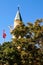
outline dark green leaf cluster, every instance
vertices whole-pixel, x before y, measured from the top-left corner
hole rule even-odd
[[[11,32],[11,34],[13,34],[15,37],[14,39],[13,38],[11,42],[5,42],[2,45],[0,45],[0,65],[43,65],[43,25],[40,24],[43,23],[41,18],[40,20],[36,20],[36,22],[33,25],[32,23],[28,23],[27,27],[26,25],[20,25],[20,26],[18,26],[15,28],[16,29]],[[37,44],[38,44],[38,45]],[[37,46],[36,46],[37,45]]]

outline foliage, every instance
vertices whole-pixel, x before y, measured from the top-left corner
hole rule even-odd
[[[42,22],[43,24],[42,19],[38,20],[36,20],[36,21],[33,25],[32,23],[28,23],[27,27],[26,25],[21,25],[16,27],[11,33],[12,34],[15,36],[14,40],[13,38],[11,42],[5,42],[1,45],[0,46],[0,64],[5,65],[3,64],[10,65],[43,65],[43,25],[41,25]],[[36,46],[38,43],[39,47]]]

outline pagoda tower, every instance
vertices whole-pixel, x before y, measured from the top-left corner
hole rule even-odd
[[[22,18],[20,13],[19,6],[16,14],[16,15],[14,19],[14,25],[12,30],[12,26],[8,27],[10,28],[10,31],[12,34],[12,38],[15,38],[15,35],[13,34],[15,29],[16,27],[21,25],[22,23],[23,25]],[[12,32],[13,32],[13,33],[12,33]]]

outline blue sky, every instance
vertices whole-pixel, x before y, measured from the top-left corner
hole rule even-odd
[[[2,37],[3,29],[5,29],[7,36],[6,35],[6,40],[5,41],[10,41],[11,40],[11,36],[10,31],[8,27],[9,25],[13,25],[14,21],[14,18],[16,14],[18,5],[19,5],[22,18],[24,23],[27,24],[25,23],[30,22],[34,23],[36,19],[38,19],[43,18],[43,0],[0,0],[0,43],[3,43],[4,42],[4,39]]]

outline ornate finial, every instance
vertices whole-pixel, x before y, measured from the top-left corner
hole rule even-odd
[[[18,11],[19,9],[19,4],[18,6]]]

